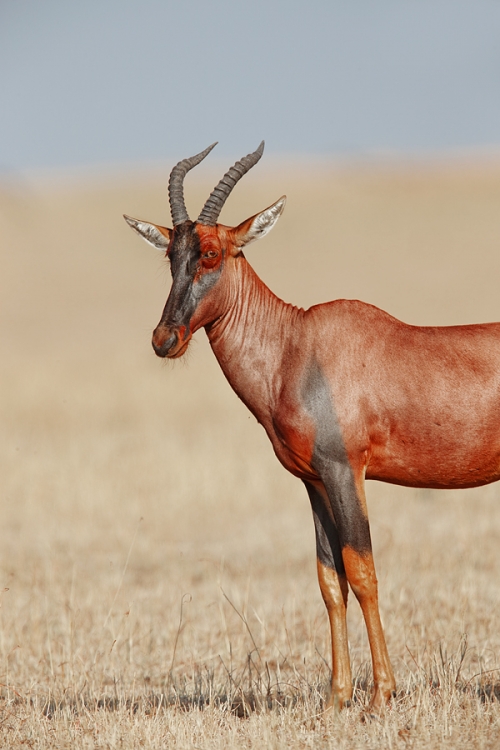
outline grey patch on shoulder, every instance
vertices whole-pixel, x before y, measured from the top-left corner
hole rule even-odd
[[[315,437],[312,461],[312,466],[318,474],[327,492],[340,541],[341,547],[348,546],[361,554],[371,552],[371,541],[368,520],[363,511],[356,489],[353,472],[348,457],[340,426],[335,410],[329,384],[317,360],[312,360],[308,366],[301,393],[302,403],[315,424]]]

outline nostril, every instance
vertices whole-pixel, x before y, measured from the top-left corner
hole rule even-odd
[[[174,332],[169,338],[164,338],[164,336],[160,335],[155,331],[153,335],[152,341],[152,345],[155,352],[159,357],[166,357],[171,349],[176,344],[177,338],[176,334]]]

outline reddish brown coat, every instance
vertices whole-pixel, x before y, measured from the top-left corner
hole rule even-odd
[[[471,487],[488,483],[500,478],[500,324],[448,327],[415,327],[404,324],[375,307],[356,301],[339,300],[303,310],[280,301],[259,279],[243,255],[242,247],[270,231],[284,208],[284,198],[233,229],[214,222],[221,205],[216,193],[238,178],[262,155],[262,146],[231,169],[212,194],[197,223],[189,221],[177,183],[174,230],[125,217],[130,225],[155,246],[166,249],[172,268],[173,284],[160,322],[153,333],[153,345],[158,356],[176,358],[184,353],[194,332],[204,326],[215,355],[229,383],[265,429],[283,466],[306,483],[315,522],[319,584],[329,615],[332,643],[332,690],[330,705],[340,708],[351,700],[352,688],[346,621],[348,582],[359,601],[365,619],[372,656],[374,681],[371,708],[382,708],[394,692],[395,683],[379,616],[377,580],[374,569],[364,487],[365,478],[417,487],[444,488]],[[208,153],[210,149],[178,164],[172,173],[176,180]]]

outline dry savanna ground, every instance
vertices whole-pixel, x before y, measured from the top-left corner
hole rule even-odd
[[[169,276],[160,255],[139,240],[122,221],[122,212],[167,223],[166,184],[169,164],[160,169],[111,175],[4,177],[0,185],[0,410],[0,747],[54,748],[487,748],[500,746],[500,546],[500,490],[497,486],[455,493],[417,491],[372,483],[368,490],[383,620],[399,688],[393,707],[377,720],[362,722],[371,682],[369,651],[358,604],[351,598],[349,625],[356,703],[337,717],[320,715],[328,688],[330,659],[327,621],[316,580],[313,527],[305,491],[277,462],[265,435],[227,385],[200,331],[184,361],[163,364],[153,354],[149,340],[166,298]],[[500,319],[500,159],[423,164],[321,165],[259,165],[237,187],[221,218],[234,224],[288,193],[287,210],[271,235],[248,249],[247,256],[270,287],[284,298],[303,306],[337,297],[362,298],[412,323],[447,324]],[[226,164],[211,163],[186,178],[187,203],[194,215]]]

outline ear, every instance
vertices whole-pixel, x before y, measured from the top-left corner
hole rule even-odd
[[[150,244],[157,248],[157,249],[165,251],[167,249],[170,239],[172,230],[161,226],[141,221],[128,216],[124,214],[124,218],[130,227],[136,231],[140,235]]]
[[[283,211],[286,203],[286,196],[282,196],[279,200],[261,212],[243,222],[233,230],[235,239],[235,251],[238,252],[242,248],[255,240],[262,238],[273,228]]]

